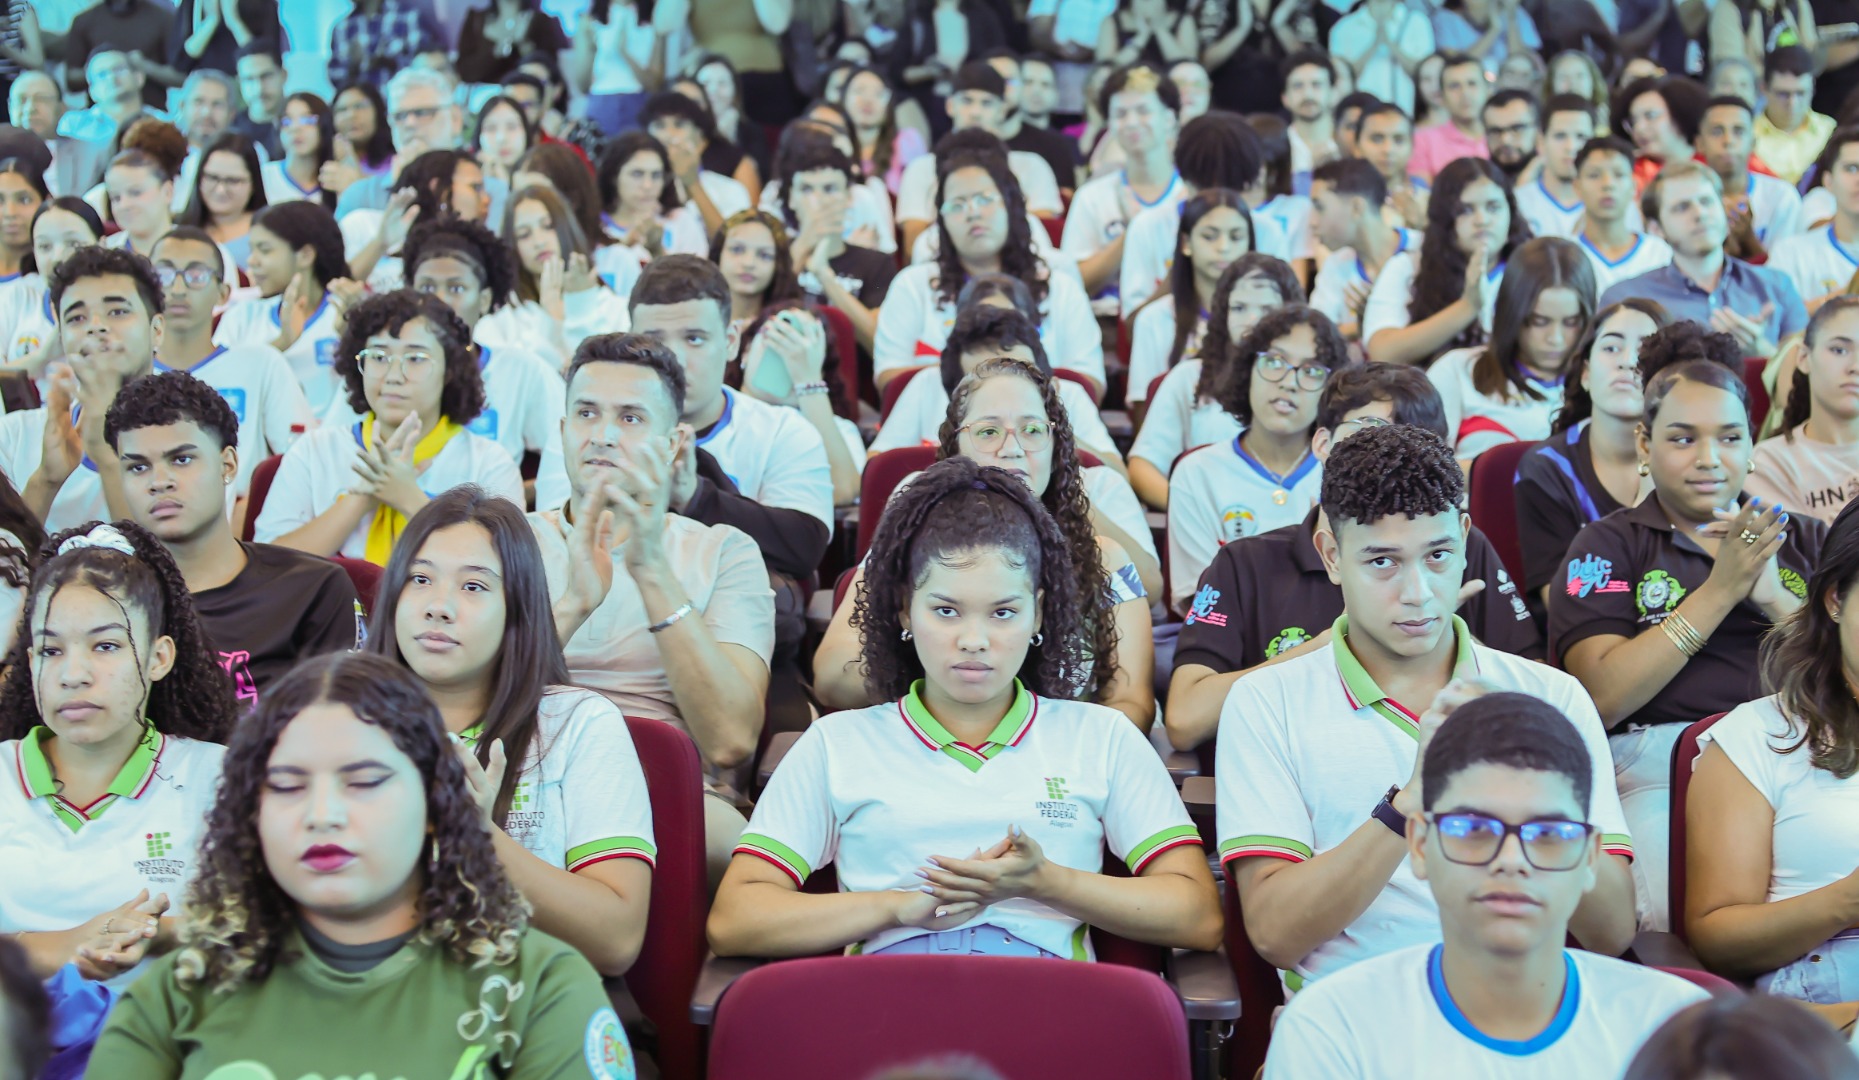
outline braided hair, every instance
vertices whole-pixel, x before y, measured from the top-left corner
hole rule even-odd
[[[442,257],[455,258],[471,267],[480,279],[482,287],[492,295],[488,311],[494,311],[509,303],[516,290],[517,272],[512,251],[493,232],[480,223],[453,218],[419,222],[410,230],[402,246],[404,277],[409,284],[413,281],[421,263],[427,259]]]
[[[94,521],[54,534],[40,547],[18,627],[0,683],[0,740],[19,739],[43,721],[38,701],[35,658],[31,646],[33,621],[66,586],[95,589],[122,609],[138,668],[147,642],[137,645],[130,610],[142,613],[152,634],[173,639],[176,659],[167,676],[145,688],[144,714],[149,724],[164,734],[221,743],[232,733],[236,712],[232,685],[200,622],[184,579],[166,548],[151,533],[129,520],[111,523],[135,549],[134,557],[110,547],[87,546],[60,553],[60,545],[74,537],[85,536],[104,523]]]
[[[1265,278],[1277,288],[1282,305],[1303,304],[1307,295],[1288,263],[1273,256],[1253,252],[1242,256],[1224,271],[1216,284],[1209,310],[1208,325],[1199,351],[1202,367],[1194,392],[1195,401],[1214,398],[1236,353],[1235,344],[1230,337],[1227,314],[1233,290],[1241,280],[1254,276]]]
[[[956,171],[966,168],[980,168],[988,172],[1000,192],[1007,219],[1007,234],[999,256],[1000,271],[1027,283],[1036,307],[1043,307],[1047,296],[1049,269],[1034,247],[1023,194],[1003,152],[965,151],[937,157],[938,193]],[[939,209],[936,215],[939,300],[952,306],[968,276],[961,263],[943,216]]]
[[[914,647],[902,638],[902,615],[933,560],[948,561],[958,555],[994,548],[1026,571],[1039,595],[1043,640],[1029,648],[1017,677],[1031,693],[1065,700],[1081,695],[1080,676],[1087,668],[1087,612],[1078,603],[1077,577],[1061,527],[1019,478],[1004,470],[952,456],[931,466],[888,503],[867,558],[850,622],[861,634],[867,690],[876,701],[899,700],[925,672]]]
[[[1037,498],[1056,523],[1069,554],[1070,576],[1067,587],[1089,596],[1103,595],[1108,575],[1090,516],[1090,503],[1084,489],[1082,465],[1069,419],[1058,391],[1058,382],[1050,375],[1021,360],[1001,357],[984,361],[955,387],[939,433],[938,460],[960,457],[959,439],[962,422],[981,383],[992,377],[1017,377],[1029,381],[1039,390],[1052,431],[1052,472],[1045,490]],[[1087,674],[1075,696],[1095,698],[1108,690],[1116,673],[1114,660],[1118,642],[1116,624],[1107,605],[1086,604],[1079,615],[1090,650],[1088,670],[1082,666],[1068,669]]]

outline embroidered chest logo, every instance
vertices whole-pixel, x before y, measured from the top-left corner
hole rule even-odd
[[[133,861],[135,871],[148,881],[154,883],[177,884],[184,880],[186,872],[186,860],[169,857],[174,848],[170,831],[144,833],[144,858]]]
[[[1256,514],[1251,508],[1241,505],[1225,507],[1221,513],[1222,544],[1253,535],[1258,529],[1258,522]]]
[[[169,839],[172,833],[164,832],[145,834],[147,857],[151,859],[160,859],[174,848]]]
[[[1287,627],[1268,643],[1265,654],[1266,659],[1272,659],[1284,652],[1311,641],[1313,636],[1301,627]]]
[[[1807,594],[1806,583],[1800,574],[1792,570],[1784,568],[1779,571],[1781,583],[1790,593],[1798,598],[1805,599]]]
[[[1635,602],[1642,620],[1662,619],[1670,610],[1675,608],[1687,593],[1686,589],[1666,571],[1654,570],[1643,576],[1635,591]]]
[[[1045,800],[1036,801],[1036,809],[1042,819],[1053,826],[1070,829],[1079,819],[1078,808],[1068,800],[1069,793],[1066,780],[1062,777],[1044,777]]]
[[[1612,561],[1586,554],[1568,563],[1566,592],[1570,597],[1585,598],[1592,593],[1626,592],[1628,588],[1627,582],[1612,580]]]
[[[584,1034],[584,1060],[590,1076],[604,1080],[625,1080],[636,1075],[628,1043],[615,1013],[611,1008],[602,1008],[590,1020]]]
[[[1190,611],[1183,622],[1188,625],[1201,622],[1214,627],[1226,627],[1228,619],[1226,615],[1212,610],[1222,595],[1220,591],[1209,585],[1202,585],[1193,599]]]
[[[513,838],[521,841],[529,839],[531,835],[543,827],[543,813],[530,809],[535,800],[534,784],[524,779],[513,788],[509,812],[505,824],[505,829]]]

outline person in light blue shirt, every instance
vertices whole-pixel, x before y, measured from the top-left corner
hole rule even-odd
[[[1670,243],[1674,253],[1671,264],[1613,284],[1599,299],[1601,308],[1634,296],[1660,303],[1674,321],[1691,320],[1735,337],[1746,356],[1771,356],[1780,340],[1805,329],[1808,315],[1799,294],[1785,275],[1726,255],[1727,217],[1723,203],[1721,178],[1704,163],[1683,160],[1664,167],[1646,187],[1640,203],[1648,231]]]

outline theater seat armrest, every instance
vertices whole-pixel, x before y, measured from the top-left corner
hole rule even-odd
[[[722,995],[735,980],[762,964],[763,960],[751,958],[720,958],[712,954],[707,956],[699,974],[693,993],[690,1012],[692,1022],[699,1026],[708,1027],[713,1023],[718,1003]]]
[[[787,752],[791,750],[800,736],[801,732],[785,731],[772,735],[766,751],[763,755],[757,772],[758,790],[765,789],[774,771]]]
[[[1241,1016],[1241,1003],[1238,984],[1229,961],[1223,949],[1212,952],[1172,950],[1167,965],[1165,977],[1182,1002],[1188,1021],[1233,1021]]]
[[[1655,931],[1641,931],[1635,935],[1631,948],[1633,956],[1642,965],[1653,967],[1707,970],[1702,962],[1684,941],[1674,933]]]
[[[1179,788],[1187,779],[1201,776],[1200,758],[1193,751],[1172,750],[1162,756],[1171,777]]]
[[[1202,831],[1204,836],[1211,834],[1214,828],[1216,789],[1213,777],[1193,776],[1184,780],[1180,789],[1180,794],[1192,820]]]

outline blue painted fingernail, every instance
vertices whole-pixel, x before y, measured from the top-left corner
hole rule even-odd
[[[1789,519],[1789,515],[1784,512],[1781,516],[1779,520],[1783,524],[1787,523]]]
[[[1753,507],[1759,508],[1763,506],[1763,501],[1759,498],[1752,498],[1751,503]]]

